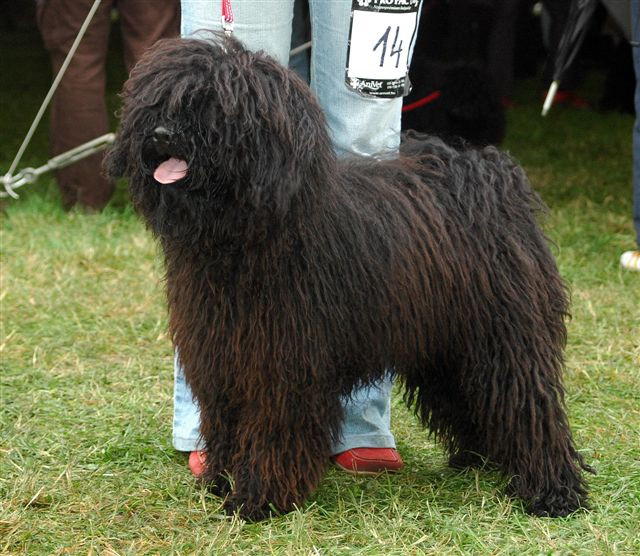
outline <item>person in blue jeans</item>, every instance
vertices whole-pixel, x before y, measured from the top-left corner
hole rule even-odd
[[[339,156],[397,156],[400,141],[402,94],[385,98],[356,89],[360,82],[352,79],[349,87],[345,74],[349,48],[357,49],[356,29],[365,34],[376,20],[366,19],[385,15],[357,12],[364,25],[352,25],[352,0],[309,0],[309,13],[312,35],[310,86],[324,111],[335,150]],[[385,470],[398,471],[403,465],[390,429],[390,399],[393,382],[390,374],[376,385],[357,389],[344,401],[345,419],[340,440],[333,446],[334,462],[345,471],[358,474],[374,474]],[[294,0],[231,0],[230,5],[233,15],[233,36],[243,42],[248,49],[265,51],[284,65],[288,64],[291,44]],[[175,356],[173,444],[177,450],[190,452],[189,467],[195,476],[202,474],[206,457],[199,439],[199,412],[180,365],[179,354]],[[181,36],[215,40],[210,31],[222,31],[223,0],[181,0]],[[415,29],[411,30],[412,15],[407,15],[402,26],[382,24],[388,28],[372,46],[371,52],[377,72],[378,56],[382,67],[386,56],[392,56],[391,61],[402,70],[401,60],[408,66]],[[416,23],[418,18],[419,2],[415,1]],[[377,0],[357,3],[366,5],[375,4]],[[375,87],[379,81],[363,80]],[[401,29],[406,40],[399,40]]]
[[[631,10],[632,48],[634,69],[636,78],[636,84],[634,101],[635,105],[636,118],[633,130],[633,220],[635,229],[637,246],[635,250],[627,251],[622,254],[620,261],[623,267],[630,270],[640,271],[640,0],[631,0]]]

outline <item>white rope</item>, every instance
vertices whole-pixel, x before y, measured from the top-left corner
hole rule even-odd
[[[7,173],[2,180],[4,184],[7,194],[14,198],[19,198],[10,186],[12,175],[21,159],[41,119],[57,88],[91,21],[102,0],[95,0],[81,28],[49,90],[35,118]]]
[[[33,183],[40,175],[46,172],[62,168],[102,150],[114,142],[115,138],[115,133],[108,133],[101,136],[52,158],[43,165],[37,168],[27,167],[10,177],[9,181],[5,183],[5,187],[6,191],[0,191],[0,199],[9,196],[9,191],[13,191],[15,195],[15,190],[29,183]]]
[[[543,107],[541,114],[542,116],[546,116],[550,109],[558,89],[559,83],[558,81],[553,81],[549,89],[544,102]]]
[[[289,56],[291,57],[299,53],[311,48],[313,42],[309,41],[307,42],[302,44],[296,47],[291,50]]]

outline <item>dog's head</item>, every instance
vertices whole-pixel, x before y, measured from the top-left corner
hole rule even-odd
[[[110,177],[128,177],[133,202],[154,232],[161,236],[172,236],[213,230],[193,229],[225,213],[236,211],[283,216],[294,199],[319,173],[330,171],[333,155],[323,116],[308,87],[291,72],[266,55],[248,51],[236,40],[213,35],[212,40],[174,39],[161,41],[137,64],[124,88],[121,121],[115,144],[106,156],[105,167]]]

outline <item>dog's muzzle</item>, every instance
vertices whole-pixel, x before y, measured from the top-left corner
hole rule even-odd
[[[154,179],[161,184],[171,184],[176,182],[185,177],[188,171],[188,164],[179,154],[184,145],[184,138],[181,133],[172,131],[162,126],[157,126],[145,143],[145,160],[152,161]]]

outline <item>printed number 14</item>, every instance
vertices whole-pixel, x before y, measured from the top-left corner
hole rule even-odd
[[[391,26],[388,26],[386,30],[380,38],[373,48],[374,53],[381,44],[382,48],[379,67],[384,65],[389,37],[391,30]],[[389,55],[389,57],[396,55],[396,62],[395,67],[398,68],[400,60],[400,55],[403,49],[402,48],[403,41],[400,40],[396,51],[396,45],[398,41],[400,27],[396,25],[395,35]]]

